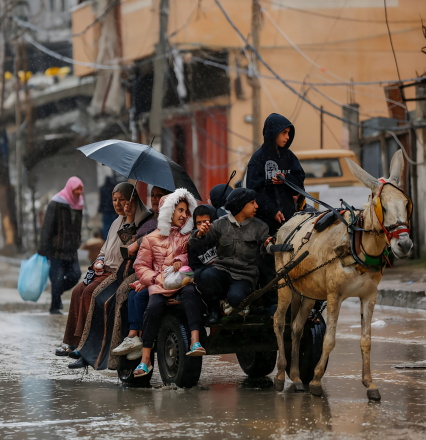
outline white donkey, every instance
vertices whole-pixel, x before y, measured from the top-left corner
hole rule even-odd
[[[349,297],[359,297],[361,301],[361,349],[363,362],[362,383],[367,389],[367,397],[372,400],[381,400],[379,390],[373,382],[370,369],[371,325],[373,312],[376,301],[377,287],[382,277],[381,265],[384,260],[383,254],[388,243],[397,258],[406,258],[412,247],[412,242],[409,236],[409,221],[412,210],[411,200],[399,188],[404,166],[402,152],[398,151],[392,158],[389,179],[376,179],[352,161],[347,159],[348,164],[353,174],[372,191],[358,223],[366,232],[358,232],[356,254],[365,263],[377,263],[367,269],[355,261],[351,253],[350,236],[346,226],[338,220],[322,232],[318,232],[314,229],[314,219],[307,221],[296,234],[292,242],[296,251],[308,233],[312,232],[311,237],[298,254],[308,250],[310,255],[288,274],[293,279],[337,257],[334,261],[295,282],[294,287],[297,291],[308,296],[303,298],[302,302],[293,301],[294,308],[293,313],[298,309],[297,314],[292,323],[292,358],[290,376],[296,391],[304,391],[299,372],[299,346],[305,323],[316,300],[327,300],[327,328],[323,345],[323,352],[314,372],[314,377],[310,384],[311,393],[318,396],[322,394],[321,380],[324,374],[328,357],[335,345],[336,326],[342,301]],[[274,318],[274,327],[278,343],[279,353],[277,365],[278,373],[275,379],[276,390],[282,390],[284,386],[286,363],[283,338],[286,312],[292,301],[292,291],[290,287],[279,288],[279,297],[278,308]],[[306,216],[297,215],[280,228],[277,239],[277,244],[283,243],[285,239]],[[276,270],[280,269],[291,259],[291,253],[276,253]],[[346,212],[343,217],[349,223],[350,212]]]

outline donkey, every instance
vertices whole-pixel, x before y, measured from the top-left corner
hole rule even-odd
[[[304,391],[299,372],[299,348],[304,326],[316,300],[327,300],[327,327],[324,339],[322,355],[314,371],[314,377],[310,384],[310,392],[319,397],[322,393],[321,382],[329,355],[335,345],[336,326],[341,305],[347,297],[359,297],[361,302],[361,348],[363,364],[362,373],[362,383],[367,389],[367,395],[370,400],[380,400],[381,396],[377,387],[373,382],[370,367],[371,333],[371,322],[377,294],[377,287],[382,277],[382,270],[378,268],[367,269],[355,261],[350,250],[350,237],[346,226],[340,221],[335,222],[321,233],[314,230],[314,219],[306,222],[296,234],[292,242],[296,250],[304,240],[305,244],[300,252],[308,250],[310,255],[290,272],[289,278],[294,279],[304,274],[336,257],[334,261],[306,276],[294,282],[293,286],[299,293],[307,295],[302,299],[289,287],[279,287],[278,308],[274,317],[274,325],[279,351],[277,364],[278,372],[274,380],[275,388],[281,392],[284,387],[286,363],[283,337],[286,311],[292,303],[292,356],[290,372],[290,379],[294,382],[295,391]],[[362,213],[359,225],[364,229],[358,242],[356,253],[361,261],[366,263],[381,256],[388,244],[397,258],[404,258],[408,256],[413,244],[409,236],[408,223],[411,215],[412,205],[407,195],[399,189],[404,165],[402,153],[399,149],[392,158],[389,179],[376,179],[351,160],[346,159],[350,169],[357,179],[372,191]],[[300,215],[294,217],[281,227],[277,236],[277,244],[283,243],[285,239],[306,216]],[[280,251],[276,256],[276,270],[281,269],[290,259],[292,254]],[[343,216],[349,224],[350,213],[346,212]]]

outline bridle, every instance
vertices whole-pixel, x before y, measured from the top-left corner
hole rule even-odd
[[[393,237],[399,239],[400,234],[405,233],[410,233],[409,223],[412,213],[413,205],[411,200],[408,195],[404,193],[401,189],[389,182],[388,182],[383,179],[378,179],[382,184],[380,187],[377,197],[377,203],[374,209],[377,219],[386,237],[389,246]],[[383,224],[384,220],[384,216],[383,209],[381,201],[381,194],[383,189],[385,185],[390,185],[402,192],[408,201],[407,210],[407,222],[399,222],[395,224],[391,225],[386,228]]]

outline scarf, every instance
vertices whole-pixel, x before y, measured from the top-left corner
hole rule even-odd
[[[83,195],[80,195],[76,197],[73,194],[73,190],[80,186],[84,187],[83,182],[78,177],[74,176],[69,178],[63,190],[54,195],[51,200],[58,203],[69,204],[72,209],[77,210],[82,210],[84,206],[84,202]]]

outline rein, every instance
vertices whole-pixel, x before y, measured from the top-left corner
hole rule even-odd
[[[366,261],[362,261],[357,255],[355,241],[355,232],[375,233],[373,231],[369,231],[357,226],[363,211],[356,214],[351,206],[341,199],[342,204],[350,214],[349,223],[347,222],[338,210],[323,202],[316,199],[308,193],[295,185],[280,174],[278,177],[282,182],[295,191],[316,203],[320,204],[334,213],[339,220],[347,227],[347,231],[350,237],[351,254],[357,264],[366,269],[369,267],[367,255],[365,253]],[[410,233],[409,222],[399,222],[386,228],[383,223],[384,219],[383,209],[381,201],[381,197],[382,191],[385,185],[390,185],[402,192],[407,199],[408,203],[407,209],[408,213],[408,221],[412,213],[412,201],[401,189],[383,179],[379,179],[381,185],[377,197],[377,204],[374,208],[375,214],[381,228],[385,235],[387,243],[390,245],[392,238],[399,238],[400,234],[405,233]]]
[[[355,231],[367,232],[371,232],[357,226],[356,225],[358,222],[360,214],[356,215],[355,216],[354,209],[341,199],[342,203],[350,213],[350,219],[349,224],[341,214],[340,211],[321,201],[316,199],[308,193],[286,179],[279,173],[278,178],[285,184],[295,191],[316,203],[320,204],[328,209],[333,212],[336,216],[347,228],[348,233],[350,236],[351,252],[353,257],[355,261],[363,267],[365,268],[369,267],[357,256],[355,249]]]

